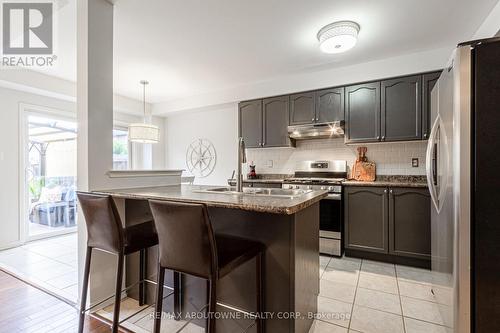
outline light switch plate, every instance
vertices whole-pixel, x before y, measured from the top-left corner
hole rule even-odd
[[[411,163],[412,167],[418,167],[419,165],[419,159],[417,158],[412,158]]]

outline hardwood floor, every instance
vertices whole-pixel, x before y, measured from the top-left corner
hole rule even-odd
[[[26,332],[37,333],[48,332],[53,333],[66,332],[77,332],[78,324],[78,319],[77,310],[68,304],[32,286],[27,284],[8,274],[0,270],[0,332]],[[103,333],[112,331],[108,325],[94,318],[87,316],[85,324],[85,332],[92,333]]]

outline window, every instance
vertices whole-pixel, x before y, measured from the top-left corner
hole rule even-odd
[[[127,129],[121,128],[115,128],[113,131],[113,170],[128,170],[130,167],[130,148],[128,140],[128,133]]]

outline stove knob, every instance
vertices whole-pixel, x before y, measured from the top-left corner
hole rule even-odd
[[[329,191],[333,191],[334,189],[334,187],[333,186],[329,186],[328,189]]]
[[[307,189],[311,190],[312,189],[312,185],[309,185],[308,184]]]
[[[321,190],[326,190],[326,186],[321,186]]]
[[[301,187],[299,185],[295,185],[295,189],[299,189]]]

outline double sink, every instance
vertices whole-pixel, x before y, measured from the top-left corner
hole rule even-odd
[[[218,188],[214,188],[199,190],[195,190],[192,192],[203,193],[221,194],[236,195],[243,195],[262,196],[284,198],[291,198],[291,199],[300,197],[313,191],[311,190],[291,189],[269,188],[243,188],[243,192],[239,192],[233,187],[222,187]]]

